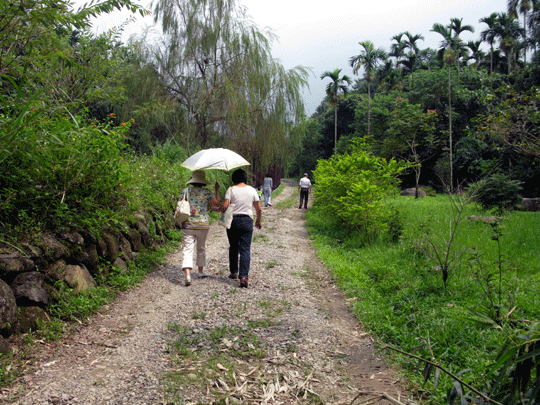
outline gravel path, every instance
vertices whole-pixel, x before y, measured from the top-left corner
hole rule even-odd
[[[359,392],[386,392],[401,403],[407,403],[395,372],[387,368],[375,350],[371,338],[365,334],[349,310],[347,301],[338,290],[312,248],[305,228],[304,213],[292,199],[298,196],[294,182],[283,181],[286,186],[281,194],[273,200],[273,207],[263,208],[263,228],[254,232],[249,289],[239,289],[236,282],[228,279],[227,241],[224,228],[212,225],[207,243],[208,265],[203,275],[194,273],[191,287],[185,287],[181,263],[181,249],[170,255],[166,264],[148,276],[142,284],[124,293],[70,335],[53,344],[42,343],[22,379],[11,389],[1,391],[0,402],[19,404],[253,404],[349,404],[379,398],[380,394],[358,396]],[[380,404],[397,403],[381,398]]]

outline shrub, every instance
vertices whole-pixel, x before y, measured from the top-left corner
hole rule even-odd
[[[393,233],[399,232],[395,211],[389,206],[383,203],[384,198],[389,195],[397,193],[397,175],[407,168],[408,164],[391,159],[387,161],[383,158],[374,156],[371,152],[367,151],[363,140],[355,140],[349,154],[338,156],[334,156],[328,160],[320,160],[314,174],[314,179],[317,185],[316,192],[316,204],[327,216],[331,220],[363,234],[370,240],[388,232],[391,224]]]
[[[517,180],[512,180],[509,176],[502,173],[496,173],[471,185],[468,189],[468,191],[474,201],[479,203],[484,210],[497,209],[497,211],[502,212],[512,208],[521,201],[521,197],[519,193],[521,189],[521,182]]]

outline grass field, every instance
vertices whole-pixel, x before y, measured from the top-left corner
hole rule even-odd
[[[328,227],[324,218],[317,213],[316,207],[308,212],[308,221],[313,242],[321,257],[332,270],[338,283],[353,300],[353,308],[359,320],[380,342],[426,359],[431,359],[472,385],[479,388],[486,385],[486,373],[492,370],[497,354],[505,342],[531,327],[540,319],[540,213],[512,212],[500,218],[498,225],[491,225],[473,216],[494,216],[471,204],[465,204],[459,197],[438,196],[415,200],[406,196],[389,200],[402,214],[403,233],[399,241],[393,244],[378,243],[362,247],[356,244],[354,235],[344,234],[342,230]],[[432,374],[424,385],[423,365],[411,357],[399,355],[393,358],[400,364],[422,399],[427,403],[446,403],[446,391],[454,386],[451,378],[442,373],[436,387]],[[448,277],[444,284],[441,263],[446,267]]]

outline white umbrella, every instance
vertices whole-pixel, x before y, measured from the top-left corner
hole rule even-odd
[[[209,149],[204,149],[191,156],[182,163],[182,166],[194,171],[195,170],[200,170],[215,169],[229,171],[236,168],[251,165],[242,156],[228,149],[220,148],[211,148]]]

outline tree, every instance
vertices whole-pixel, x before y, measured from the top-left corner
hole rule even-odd
[[[506,55],[507,60],[508,74],[512,71],[513,62],[515,50],[518,45],[518,40],[524,34],[523,30],[515,20],[515,19],[506,13],[498,13],[495,28],[496,35],[500,40],[500,47]]]
[[[444,58],[444,54],[447,50],[451,50],[455,54],[455,58],[457,62],[458,72],[459,74],[459,61],[460,57],[466,54],[467,50],[465,45],[459,36],[462,32],[467,31],[474,32],[474,28],[469,25],[462,25],[462,19],[456,18],[451,18],[450,24],[444,26],[439,23],[435,23],[430,31],[440,34],[443,38],[439,51],[439,55],[442,60]]]
[[[467,45],[466,46],[470,49],[471,53],[471,54],[468,58],[468,60],[474,60],[474,63],[477,69],[479,67],[481,63],[485,56],[483,51],[481,49],[481,41],[468,41]]]
[[[452,91],[451,74],[451,66],[456,60],[456,53],[455,49],[460,41],[460,38],[456,36],[452,36],[452,23],[446,27],[438,23],[435,23],[431,31],[439,33],[443,38],[441,45],[440,52],[442,51],[443,60],[448,72],[448,93],[449,127],[449,153],[450,175],[450,193],[453,189],[453,169],[452,165],[453,153],[452,116],[452,104],[451,95]]]
[[[540,43],[540,1],[534,1],[532,11],[529,17],[528,23],[530,31],[530,38],[529,38],[531,46],[534,48],[534,53],[533,60],[537,58],[537,50]]]
[[[536,87],[531,89],[527,94],[519,94],[513,91],[506,95],[506,100],[499,105],[495,112],[484,117],[480,129],[484,133],[488,134],[490,138],[510,149],[520,154],[535,156],[540,156],[540,88]]]
[[[407,38],[405,41],[405,47],[410,51],[406,54],[407,60],[403,62],[403,65],[408,68],[412,83],[414,71],[418,67],[419,59],[418,55],[420,51],[416,43],[416,42],[420,40],[424,41],[424,37],[420,34],[411,34],[408,30],[404,34]]]
[[[51,58],[60,59],[65,61],[69,59],[56,48],[50,49],[49,45],[67,32],[71,33],[75,30],[81,31],[90,28],[90,18],[95,17],[102,13],[106,13],[126,7],[132,12],[139,12],[144,16],[147,11],[138,5],[133,4],[131,0],[106,0],[95,4],[85,5],[75,13],[70,0],[14,0],[0,2],[0,74],[20,78],[26,78],[26,74],[31,71],[35,60],[42,58]]]
[[[386,52],[381,48],[375,49],[374,44],[370,41],[359,42],[363,49],[359,55],[350,58],[350,66],[353,67],[353,71],[356,75],[362,66],[366,72],[364,78],[368,84],[368,137],[370,134],[370,107],[371,91],[372,73],[378,65],[380,61],[384,61],[387,57]]]
[[[391,39],[392,41],[396,41],[397,42],[391,44],[391,50],[389,54],[389,56],[391,56],[396,58],[396,64],[398,64],[401,58],[403,58],[405,54],[405,50],[407,46],[405,41],[403,41],[403,37],[406,33],[400,33],[396,35],[394,35]]]
[[[340,77],[341,69],[336,69],[332,72],[328,71],[324,72],[321,76],[321,80],[328,77],[332,80],[327,86],[326,91],[329,102],[334,108],[334,123],[335,127],[334,136],[334,153],[336,153],[337,141],[337,112],[339,101],[339,94],[347,94],[348,90],[348,85],[352,84],[351,83],[351,79],[346,75]]]
[[[203,147],[210,145],[231,145],[236,150],[252,160],[252,164],[263,171],[277,159],[284,158],[294,151],[295,140],[289,138],[291,126],[303,119],[305,114],[300,89],[307,84],[308,70],[302,66],[286,71],[281,63],[271,57],[271,44],[275,37],[269,32],[261,32],[249,19],[236,0],[159,0],[154,9],[155,19],[161,23],[164,33],[163,43],[154,48],[154,65],[169,87],[169,91],[183,108],[190,124],[184,130]]]
[[[474,34],[474,28],[470,25],[462,25],[462,18],[452,18],[451,21],[450,28],[454,34],[453,38],[454,48],[453,48],[457,55],[457,60],[458,72],[459,74],[460,59],[460,55],[465,57],[466,53],[466,47],[460,37],[459,37],[462,32],[468,31]]]
[[[432,157],[434,151],[438,145],[436,140],[433,135],[437,118],[437,114],[435,110],[428,110],[424,112],[420,105],[411,104],[405,98],[397,97],[393,109],[389,128],[387,132],[387,136],[384,141],[384,149],[389,152],[402,158],[411,163],[415,174],[415,198],[418,198],[418,194],[419,184],[423,162]],[[404,155],[407,151],[409,155]]]
[[[531,0],[508,0],[508,13],[512,18],[517,18],[519,13],[523,15],[523,23],[524,37],[526,37],[527,17],[529,11],[531,10],[532,6]],[[525,46],[523,50],[524,61],[526,64],[526,53],[527,47]]]
[[[488,27],[480,33],[480,39],[483,41],[488,43],[490,47],[490,75],[493,71],[493,45],[497,36],[496,26],[498,14],[493,12],[489,17],[484,17],[479,20],[480,23],[485,23]]]
[[[422,42],[425,38],[420,34],[412,34],[408,31],[407,30],[404,34],[407,38],[405,41],[405,48],[407,48],[411,51],[409,53],[417,54],[419,52],[419,48],[416,44],[417,41],[422,40]]]

